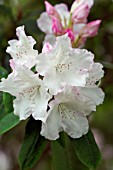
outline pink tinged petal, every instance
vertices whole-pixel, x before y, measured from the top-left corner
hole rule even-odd
[[[94,0],[84,0],[86,4],[87,3],[89,7],[90,8],[93,6],[94,2]]]
[[[90,10],[87,4],[82,4],[76,8],[72,15],[72,19],[74,23],[80,23],[83,22],[81,23],[86,22],[86,20],[89,14]]]
[[[73,30],[71,29],[67,29],[63,32],[67,33],[68,37],[70,38],[72,42],[75,40],[75,36]]]
[[[10,59],[9,62],[10,63],[10,67],[11,67],[13,71],[17,68],[16,67],[15,63],[13,59]]]
[[[80,33],[82,37],[92,37],[96,35],[97,35],[98,31],[101,21],[102,20],[95,20],[97,21],[93,21],[87,24],[81,31],[81,33]]]
[[[68,6],[66,4],[62,3],[60,4],[55,5],[55,9],[60,13],[64,11],[67,12],[68,10]]]
[[[49,2],[45,1],[46,11],[51,18],[55,17],[60,20],[60,17],[57,11],[56,10]]]
[[[53,33],[52,32],[52,20],[51,19],[46,12],[44,12],[39,16],[41,17],[37,20],[37,24],[40,29],[41,30],[47,34]]]
[[[46,42],[46,44],[45,42],[42,50],[42,53],[44,53],[48,52],[52,50],[52,45],[50,43]]]
[[[57,18],[53,18],[52,21],[52,30],[55,35],[59,35],[62,34],[63,30],[62,24],[61,23]]]
[[[63,27],[67,27],[68,26],[70,17],[70,13],[66,4],[60,3],[62,4],[55,5],[55,9],[56,9],[60,16],[60,20],[62,24]]]
[[[11,40],[8,42],[10,46],[7,48],[6,52],[10,54],[13,59],[14,62],[19,64],[24,65],[29,68],[31,68],[36,64],[36,60],[38,55],[38,51],[33,49],[34,44],[36,44],[36,41],[30,36],[26,36],[25,32],[24,31],[24,26],[21,26],[16,29],[16,35],[17,35],[19,40]]]
[[[87,4],[90,9],[93,5],[94,4],[94,0],[75,0],[72,5],[71,8],[70,12],[71,11],[72,14],[76,9],[76,8],[84,4]]]

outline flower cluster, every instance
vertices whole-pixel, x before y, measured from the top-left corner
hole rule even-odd
[[[45,1],[46,11],[47,12],[43,12],[40,17],[37,21],[38,26],[42,31],[46,33],[45,39],[44,42],[49,42],[52,44],[54,44],[56,35],[57,36],[60,36],[65,34],[67,33],[71,40],[73,48],[74,47],[82,47],[88,37],[92,37],[96,35],[98,31],[99,25],[100,27],[101,20],[98,20],[87,23],[87,18],[89,14],[91,8],[93,4],[93,0],[75,0],[71,7],[71,8],[69,12],[67,5],[62,3],[54,6],[52,6],[49,2]]]
[[[102,65],[98,63],[93,63],[94,55],[86,50],[82,49],[73,49],[70,39],[67,34],[56,38],[56,42],[53,46],[48,43],[45,43],[43,48],[42,53],[38,54],[38,51],[33,49],[34,44],[36,43],[34,39],[30,36],[26,36],[24,30],[24,26],[21,26],[16,29],[16,33],[18,37],[18,40],[13,40],[9,41],[9,46],[6,51],[11,55],[10,65],[12,69],[12,73],[8,75],[7,79],[2,78],[0,85],[0,91],[8,92],[15,97],[13,105],[14,107],[14,114],[19,116],[21,121],[25,119],[32,115],[35,120],[41,120],[42,124],[41,135],[51,140],[56,140],[59,136],[59,132],[64,131],[73,138],[78,138],[84,134],[88,133],[88,121],[86,116],[90,114],[91,112],[96,110],[96,106],[103,102],[104,94],[97,84],[100,80],[103,75]]]

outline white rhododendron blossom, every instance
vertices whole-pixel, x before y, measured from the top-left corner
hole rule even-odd
[[[89,14],[91,8],[94,2],[94,0],[75,0],[71,7],[70,12],[68,9],[67,5],[63,3],[52,6],[49,2],[45,1],[46,12],[43,12],[37,22],[38,27],[44,32],[46,33],[46,34],[44,42],[48,42],[54,45],[56,36],[60,36],[65,34],[67,33],[69,38],[71,39],[72,46],[75,47],[83,47],[83,46],[85,42],[88,37],[92,37],[96,35],[98,31],[101,21],[102,20],[98,20],[87,23],[87,18]]]
[[[45,121],[48,115],[47,110],[48,101],[51,97],[47,92],[47,90],[43,85],[41,80],[39,79],[38,74],[34,74],[31,70],[30,71],[27,67],[19,65],[16,65],[16,70],[10,74],[9,75],[7,79],[5,79],[3,78],[1,83],[0,84],[0,90],[7,92],[16,97],[16,98],[14,101],[14,114],[19,116],[21,121],[27,118],[31,115],[35,118],[33,119]]]
[[[55,45],[53,48],[53,49],[46,53],[43,53],[39,54],[38,59],[37,68],[37,72],[43,76],[44,76],[43,80],[46,86],[48,87],[50,94],[54,95],[61,91],[63,86],[65,85],[80,86],[85,86],[86,80],[86,79],[88,76],[88,71],[90,67],[93,62],[94,55],[86,50],[82,49],[73,49],[71,46],[71,42],[67,35],[64,35],[60,37],[57,37],[57,40]]]
[[[19,40],[11,40],[8,42],[10,46],[7,48],[6,52],[10,54],[14,61],[14,62],[18,63],[22,65],[24,65],[29,68],[31,68],[36,64],[36,60],[38,55],[38,51],[33,49],[34,44],[36,44],[36,41],[30,36],[26,36],[25,32],[24,31],[24,26],[21,26],[16,29],[16,34]]]
[[[102,70],[103,66],[99,63],[94,63],[94,55],[86,50],[82,49],[72,48],[71,40],[67,34],[60,36],[56,38],[56,42],[53,46],[49,43],[45,43],[43,48],[42,53],[38,54],[38,51],[33,49],[35,41],[32,37],[28,38],[25,34],[24,27],[17,27],[17,35],[20,40],[15,40],[9,41],[10,46],[7,49],[13,59],[10,60],[10,65],[12,69],[12,73],[10,73],[6,79],[4,78],[1,79],[0,87],[0,91],[8,92],[15,97],[13,104],[14,110],[14,114],[19,116],[20,120],[26,119],[32,115],[35,120],[41,120],[42,122],[41,135],[48,139],[52,140],[56,140],[59,136],[59,132],[64,131],[73,138],[78,138],[87,133],[89,127],[87,117],[92,111],[96,111],[96,106],[102,103],[104,98],[104,94],[102,90],[98,87],[100,80],[103,77],[104,71]],[[65,6],[62,5],[62,7],[65,12]],[[21,54],[18,58],[16,54]],[[32,69],[33,65],[36,67]],[[57,13],[54,14],[57,16]]]
[[[52,102],[51,101],[49,107],[50,105],[49,115],[46,121],[46,123],[42,123],[42,129],[41,134],[47,138],[53,140],[57,139],[59,136],[59,132],[64,131],[73,138],[78,138],[87,133],[89,128],[88,123],[86,116],[90,114],[91,112],[96,110],[96,105],[98,105],[102,103],[103,102],[104,94],[101,89],[97,87],[91,88],[83,87],[79,87],[65,86],[62,92],[61,92],[54,96],[54,100]]]

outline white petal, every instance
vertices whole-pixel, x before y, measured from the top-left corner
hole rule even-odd
[[[83,112],[85,116],[89,114],[93,111],[96,111],[96,106],[98,106],[98,105],[103,103],[104,97],[105,96],[103,92],[100,88],[97,87],[91,88],[84,87],[80,89],[80,92],[83,97],[83,99],[81,101],[81,112],[83,107],[84,109],[84,111]]]
[[[29,68],[33,67],[36,63],[36,60],[38,55],[38,51],[33,49],[34,44],[36,44],[36,41],[30,36],[26,36],[25,32],[24,31],[24,26],[21,26],[16,29],[16,33],[19,39],[20,40],[11,40],[8,42],[10,46],[7,48],[6,52],[10,54],[14,61],[15,62],[20,63],[18,64],[24,65]]]
[[[0,90],[6,92],[7,92],[14,96],[18,96],[19,93],[24,93],[24,89],[26,91],[31,88],[31,89],[35,87],[36,86],[37,86],[41,85],[41,81],[38,77],[38,74],[35,74],[30,70],[26,67],[25,66],[17,65],[16,66],[16,70],[10,74],[9,75],[7,79],[2,78],[1,80],[2,82],[0,84]]]
[[[46,12],[43,12],[38,20],[37,19],[37,24],[40,29],[44,32],[48,34],[52,33],[52,21]]]
[[[48,94],[46,89],[44,87],[41,87],[40,86],[39,91],[36,95],[34,101],[34,112],[33,110],[32,116],[33,116],[35,120],[40,120],[45,123],[46,120],[48,116],[47,110],[48,102],[52,97],[52,96]]]
[[[87,24],[74,24],[73,27],[74,32],[78,32],[79,34],[80,30]]]
[[[89,87],[93,86],[92,87],[96,86],[96,82],[100,81],[100,80],[103,76],[104,75],[104,71],[101,69],[103,68],[102,64],[98,63],[94,63],[90,69],[89,70],[89,77],[87,79],[86,86],[91,86]]]
[[[68,6],[66,4],[62,3],[60,4],[58,4],[54,6],[57,11],[61,13],[63,11],[68,11]]]
[[[70,110],[73,109],[77,114],[87,116],[85,115],[89,115],[92,111],[96,111],[96,106],[100,104],[102,104],[102,103],[104,99],[104,94],[102,90],[100,88],[96,87],[92,88],[84,87],[77,87],[65,86],[61,93],[58,93],[55,97],[54,95],[55,100],[59,103],[66,103],[66,105]]]
[[[55,139],[59,138],[59,132],[63,131],[62,130],[61,124],[61,120],[60,116],[58,112],[58,105],[56,105],[52,111],[51,111],[49,116],[48,117],[46,121],[46,123],[42,123],[42,126],[41,135],[48,139],[53,140],[57,140]]]
[[[94,4],[94,0],[76,0],[73,4],[71,8],[71,12],[75,12],[73,11],[79,6],[84,3],[88,5],[90,9],[93,5]]]
[[[55,5],[55,8],[59,14],[61,18],[61,20],[63,27],[69,26],[67,25],[69,24],[70,12],[69,13],[68,9],[67,5],[62,3],[62,4]]]
[[[89,125],[88,124],[87,118],[83,116],[75,114],[72,118],[70,116],[68,112],[68,111],[67,109],[66,118],[65,115],[62,119],[62,125],[64,130],[67,134],[73,138],[80,138],[80,137],[88,132]]]
[[[85,0],[85,3],[87,3],[90,9],[93,5],[94,3],[94,0]]]
[[[15,99],[13,103],[14,110],[14,114],[18,116],[19,116],[20,120],[24,120],[28,118],[32,113],[33,105],[32,107],[32,102],[33,101],[29,100],[29,98],[25,96],[19,95],[18,98]]]
[[[22,94],[19,94],[17,98],[17,99],[14,100],[14,114],[19,116],[21,121],[22,120],[23,120],[27,118],[31,115],[33,116],[35,120],[40,120],[44,122],[45,122],[48,116],[47,109],[48,101],[49,101],[51,97],[47,92],[45,88],[40,87],[35,90],[34,91]]]
[[[45,37],[44,41],[42,42],[44,43],[48,42],[52,45],[54,45],[56,40],[56,37],[52,34],[47,34]]]

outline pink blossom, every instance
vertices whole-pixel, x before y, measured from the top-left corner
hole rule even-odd
[[[53,18],[52,21],[52,29],[53,33],[57,35],[62,34],[63,30],[61,22],[56,18]]]
[[[94,0],[75,0],[71,7],[70,12],[68,9],[67,5],[62,3],[54,6],[52,6],[49,2],[45,1],[46,11],[47,12],[42,13],[40,18],[39,18],[37,22],[39,27],[42,31],[46,33],[45,39],[44,42],[49,42],[50,44],[54,44],[55,42],[56,37],[59,36],[63,35],[67,33],[69,38],[71,39],[72,45],[73,47],[77,47],[79,48],[83,47],[88,37],[92,37],[96,35],[98,31],[101,21],[102,20],[99,20],[93,21],[87,24],[87,18],[89,14],[91,8],[94,2]]]
[[[56,10],[49,2],[45,1],[46,11],[50,17],[53,17],[60,18],[60,17],[57,11]]]
[[[87,24],[81,31],[82,37],[92,37],[96,35],[98,31],[101,21],[102,20],[95,20],[97,21],[93,21]]]
[[[82,23],[86,22],[86,18],[88,17],[90,10],[89,6],[85,3],[82,4],[75,9],[72,15],[72,18],[73,22],[77,23],[84,22]]]
[[[66,33],[69,35],[67,36],[71,39],[72,43],[75,39],[74,33],[72,29],[66,29],[65,32]]]

